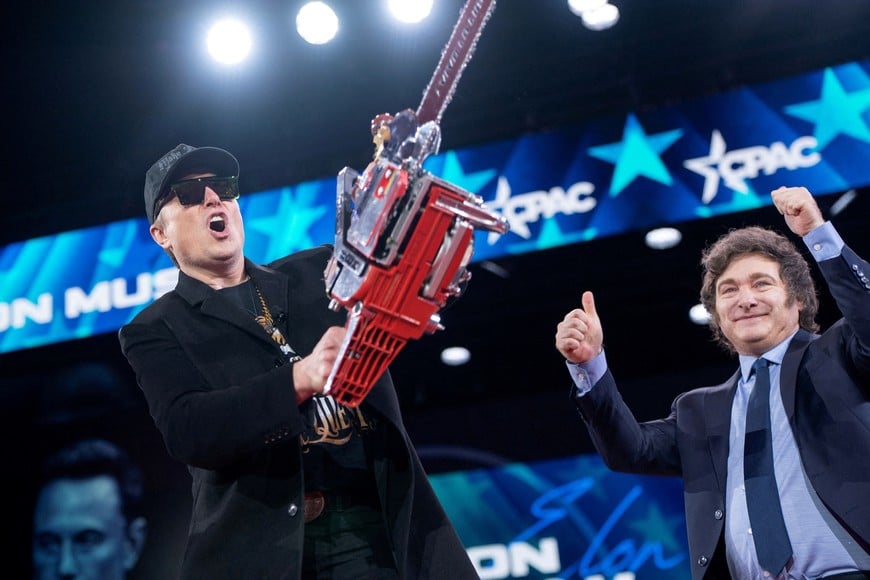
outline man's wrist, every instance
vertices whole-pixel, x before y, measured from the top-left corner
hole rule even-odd
[[[819,262],[836,257],[840,254],[845,243],[829,220],[825,222],[813,229],[802,237],[805,244],[810,251],[814,259]]]

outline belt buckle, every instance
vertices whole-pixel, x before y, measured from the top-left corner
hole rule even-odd
[[[308,523],[319,517],[323,512],[325,505],[325,496],[323,492],[317,491],[306,492],[304,496],[303,512],[304,514],[304,523]]]

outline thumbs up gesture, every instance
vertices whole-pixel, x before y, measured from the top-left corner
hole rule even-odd
[[[602,352],[603,332],[600,320],[597,313],[592,292],[586,290],[581,297],[582,307],[570,311],[558,325],[555,340],[557,350],[569,361],[575,363],[583,363],[593,358]]]

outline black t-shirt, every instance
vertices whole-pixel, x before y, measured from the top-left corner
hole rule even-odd
[[[306,419],[306,430],[300,436],[306,490],[321,490],[364,489],[373,486],[371,463],[366,448],[366,439],[377,427],[375,418],[366,415],[361,408],[351,408],[340,404],[333,397],[326,395],[317,395],[300,405],[300,411]],[[256,288],[251,279],[241,284],[219,290],[225,296],[255,318],[263,315]]]

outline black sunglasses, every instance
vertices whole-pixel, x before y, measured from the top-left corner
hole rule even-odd
[[[218,196],[221,201],[231,201],[239,198],[238,177],[234,176],[224,177],[211,176],[184,180],[171,184],[167,193],[156,204],[154,215],[156,216],[162,208],[171,198],[173,194],[177,197],[181,205],[186,206],[201,204],[204,200],[206,187],[212,189]]]
[[[239,198],[238,180],[236,176],[224,177],[210,176],[184,180],[175,183],[170,186],[170,191],[176,195],[180,203],[185,206],[199,204],[203,202],[206,187],[212,189],[222,201],[227,201],[234,200]]]

